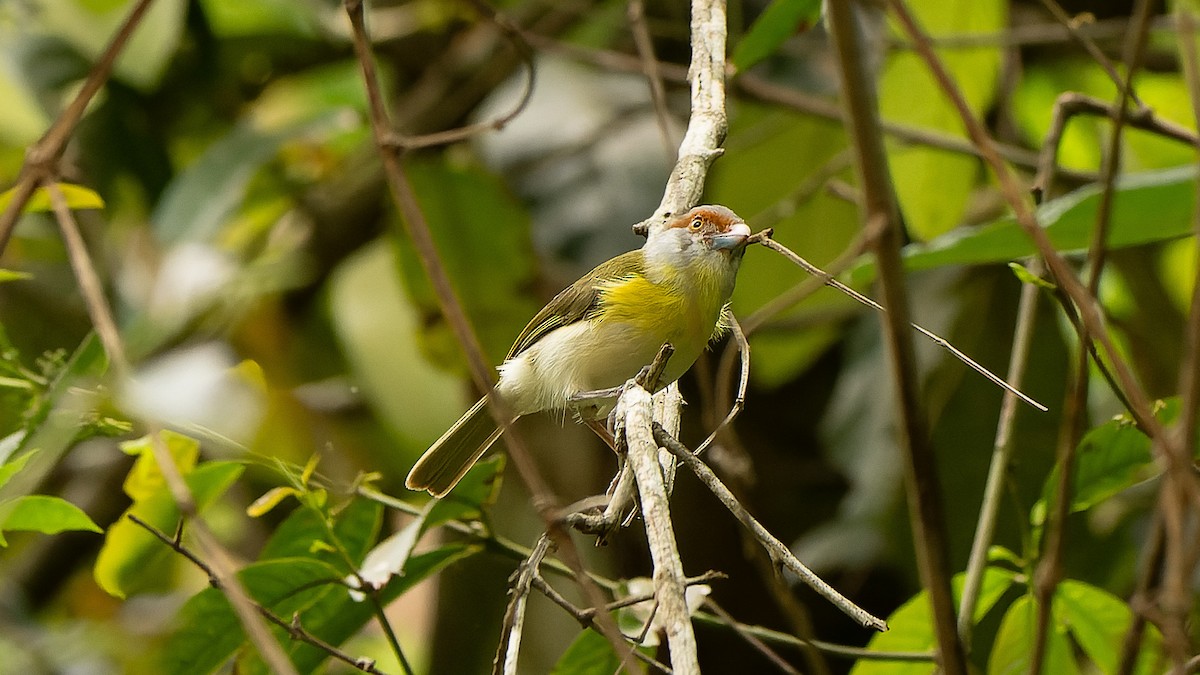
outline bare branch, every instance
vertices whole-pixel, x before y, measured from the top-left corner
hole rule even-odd
[[[775,563],[795,573],[804,583],[831,602],[840,610],[863,626],[882,631],[888,630],[886,622],[870,614],[839,593],[797,559],[790,549],[776,538],[751,515],[744,508],[733,494],[707,466],[688,449],[660,427],[654,427],[654,439],[659,445],[668,449],[677,459],[681,460],[742,524],[770,554]]]

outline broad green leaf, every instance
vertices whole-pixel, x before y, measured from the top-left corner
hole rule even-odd
[[[301,620],[306,630],[331,644],[339,645],[356,633],[374,616],[372,602],[354,602],[345,588],[337,587],[302,613]],[[410,558],[404,576],[395,577],[378,593],[379,600],[385,606],[425,579],[446,567],[480,551],[481,547],[454,543]],[[328,657],[328,653],[298,641],[287,641],[284,646],[300,673],[313,672]],[[245,673],[268,673],[267,669],[256,656],[241,664]]]
[[[109,529],[94,568],[94,575],[98,585],[113,596],[122,598],[139,590],[154,577],[152,571],[175,554],[152,534],[128,519],[128,515],[135,515],[152,526],[166,533],[174,532],[181,515],[173,497],[165,486],[132,505]],[[205,508],[228,489],[241,474],[244,468],[241,464],[230,462],[209,462],[198,467],[185,478],[199,509]]]
[[[936,647],[927,592],[921,591],[895,611],[887,620],[889,631],[875,634],[868,644],[868,649],[875,651],[932,652]],[[1015,573],[1001,568],[989,567],[985,570],[973,620],[977,622],[987,614],[1014,582]],[[918,662],[889,662],[860,659],[851,671],[851,675],[926,675],[932,672],[933,664]],[[957,574],[953,580],[954,597],[957,604],[964,578],[964,574]]]
[[[909,232],[916,240],[928,240],[949,231],[960,224],[973,188],[981,177],[979,161],[975,158],[917,145],[907,146],[892,144],[889,148],[888,159],[898,199]],[[950,132],[965,137],[958,112],[946,97],[920,55],[913,50],[895,50],[889,54],[879,81],[879,104],[882,117],[891,121]],[[1007,25],[1007,3],[1000,0],[922,0],[908,4],[918,21],[932,36],[990,34],[1004,30]],[[994,98],[1000,72],[1001,52],[997,46],[970,49],[943,49],[939,55],[970,106],[977,113],[986,109]]]
[[[1010,606],[1002,621],[988,661],[987,675],[1023,675],[1029,672],[1037,627],[1035,603],[1029,595],[1023,595]],[[1064,629],[1053,619],[1048,633],[1046,652],[1041,672],[1059,675],[1073,675],[1080,670],[1072,654],[1072,647]]]
[[[429,226],[442,263],[491,363],[500,363],[523,326],[540,309],[527,292],[534,278],[534,256],[529,235],[529,215],[498,177],[477,166],[453,164],[446,159],[409,162],[407,166],[412,185]],[[462,352],[438,309],[436,297],[407,234],[395,236],[400,274],[425,323],[420,342],[433,362],[461,370]]]
[[[154,443],[149,435],[138,439],[121,443],[119,448],[127,454],[137,457],[133,467],[127,475],[123,485],[124,492],[136,503],[164,489],[165,481],[154,454]],[[180,473],[186,475],[194,468],[199,456],[200,445],[197,440],[170,430],[162,430],[159,435]]]
[[[556,663],[551,671],[551,675],[610,675],[621,671],[621,662],[606,638],[594,630],[583,629],[571,643]]]
[[[821,0],[773,0],[769,6],[761,13],[738,43],[730,60],[739,71],[744,71],[771,55],[790,37],[805,25],[812,25],[820,18]]]
[[[321,520],[321,514],[310,508],[297,508],[276,528],[259,554],[259,560],[293,557],[316,557],[340,568],[342,561],[339,555],[331,553],[312,554],[313,542],[328,542],[330,531]],[[377,503],[366,499],[355,499],[333,516],[332,532],[355,564],[359,564],[377,537],[381,526],[383,507]],[[343,574],[349,570],[340,570]]]
[[[1093,428],[1083,438],[1077,447],[1070,513],[1084,511],[1157,472],[1157,468],[1152,456],[1150,440],[1128,418],[1118,417]],[[1057,466],[1044,483],[1042,498],[1032,508],[1031,521],[1036,526],[1042,525],[1057,488],[1059,472]],[[1179,405],[1178,398],[1156,406],[1156,416],[1166,425],[1178,417]]]
[[[450,520],[457,519],[469,520],[481,518],[484,508],[494,503],[499,494],[501,472],[505,463],[504,455],[499,454],[476,463],[445,498],[430,500],[420,514],[406,525],[373,548],[363,561],[359,574],[367,583],[379,586],[387,582],[392,576],[405,574],[407,564],[416,546],[426,531]]]
[[[221,591],[210,587],[191,597],[179,612],[176,621],[177,628],[164,650],[163,671],[176,675],[202,675],[213,672],[232,658],[245,641],[245,635],[239,620]],[[237,575],[247,592],[253,599],[285,620],[290,620],[295,612],[303,613],[330,594],[346,594],[335,569],[320,561],[302,558],[285,558],[254,563],[243,568]]]
[[[306,3],[296,3],[291,0],[257,0],[253,2],[245,2],[238,0],[201,0],[200,4],[209,25],[215,35],[225,38],[251,38],[265,36],[291,36],[305,38],[317,37],[321,23],[317,5]]]
[[[1196,173],[1194,165],[1177,168],[1125,175],[1118,178],[1107,247],[1115,249],[1169,240],[1191,235]],[[1027,257],[1035,253],[1035,247],[1011,215],[979,227],[956,230],[927,243],[910,244],[903,249],[905,269],[915,271],[951,265],[970,265],[1003,263]],[[1044,204],[1038,211],[1038,220],[1056,249],[1064,254],[1087,250],[1095,221],[1101,187],[1090,185]],[[865,283],[874,277],[873,261],[865,258],[849,275],[855,283]]]
[[[79,531],[104,532],[83,511],[73,504],[59,497],[46,495],[26,495],[8,502],[0,503],[0,531],[33,531],[48,534],[54,534],[68,530]]]
[[[1116,673],[1124,637],[1133,618],[1132,612],[1127,604],[1103,589],[1075,580],[1065,580],[1057,586],[1054,598],[1054,612],[1057,620],[1069,631],[1084,653],[1097,665],[1099,673]],[[1140,674],[1163,672],[1165,665],[1161,648],[1161,635],[1153,624],[1147,624],[1135,672]]]

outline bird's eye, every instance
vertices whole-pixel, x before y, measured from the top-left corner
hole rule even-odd
[[[701,229],[703,221],[700,217],[695,217],[691,222],[689,227],[691,231],[697,231]]]

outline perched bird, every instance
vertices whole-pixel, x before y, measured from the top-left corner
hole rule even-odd
[[[710,342],[729,329],[728,306],[750,229],[740,217],[724,206],[704,204],[668,221],[663,229],[651,233],[643,247],[608,260],[556,296],[528,323],[499,367],[499,380],[492,392],[480,399],[420,457],[407,476],[406,487],[443,497],[498,438],[502,430],[487,407],[496,398],[502,399],[502,408],[516,417],[544,410],[565,411],[572,406],[572,395],[620,386],[653,360],[661,346],[668,341],[675,349],[659,382],[665,386],[687,371]],[[586,419],[600,419],[612,409],[593,405],[578,411]]]

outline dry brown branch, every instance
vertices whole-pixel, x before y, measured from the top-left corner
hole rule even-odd
[[[365,26],[364,12],[361,0],[345,0],[343,4],[351,23],[354,50],[362,71],[373,135],[381,158],[387,183],[442,312],[465,355],[473,380],[480,391],[490,391],[494,377],[468,319],[453,289],[435,246],[429,228],[404,171],[401,149],[389,143],[393,134],[386,105],[382,96]],[[603,603],[603,596],[587,574],[571,539],[558,515],[557,501],[540,475],[521,438],[510,427],[512,418],[499,398],[489,408],[499,427],[505,430],[504,438],[515,467],[532,494],[534,504],[559,548],[562,557],[575,572],[585,596],[596,606]],[[620,638],[616,625],[606,617],[602,617],[600,628],[624,664],[633,666],[633,657]]]
[[[530,554],[518,567],[510,591],[511,597],[504,616],[501,634],[496,655],[493,661],[493,675],[515,675],[523,632],[527,600],[537,571],[549,549],[551,542],[549,535],[543,534],[538,540]]]
[[[753,648],[769,660],[782,672],[792,675],[799,675],[799,671],[793,667],[774,650],[759,638],[749,631],[741,630],[732,616],[711,599],[705,599],[705,605],[716,615],[727,622],[739,636]]]
[[[630,0],[627,9],[628,18],[637,49],[643,65],[643,71],[648,83],[661,138],[668,161],[673,161],[676,156],[677,145],[674,122],[667,105],[665,86],[660,71],[660,64],[655,54],[654,47],[646,22],[644,1],[640,0]]]
[[[934,632],[939,650],[939,666],[950,675],[965,675],[968,670],[958,634],[951,588],[945,522],[933,450],[927,426],[917,374],[901,252],[902,226],[888,168],[873,79],[866,64],[854,4],[837,2],[828,4],[826,17],[834,43],[841,84],[844,121],[857,157],[856,166],[862,197],[862,223],[880,223],[881,234],[872,241],[886,311],[885,332],[899,408],[900,440],[918,570],[929,597]]]

